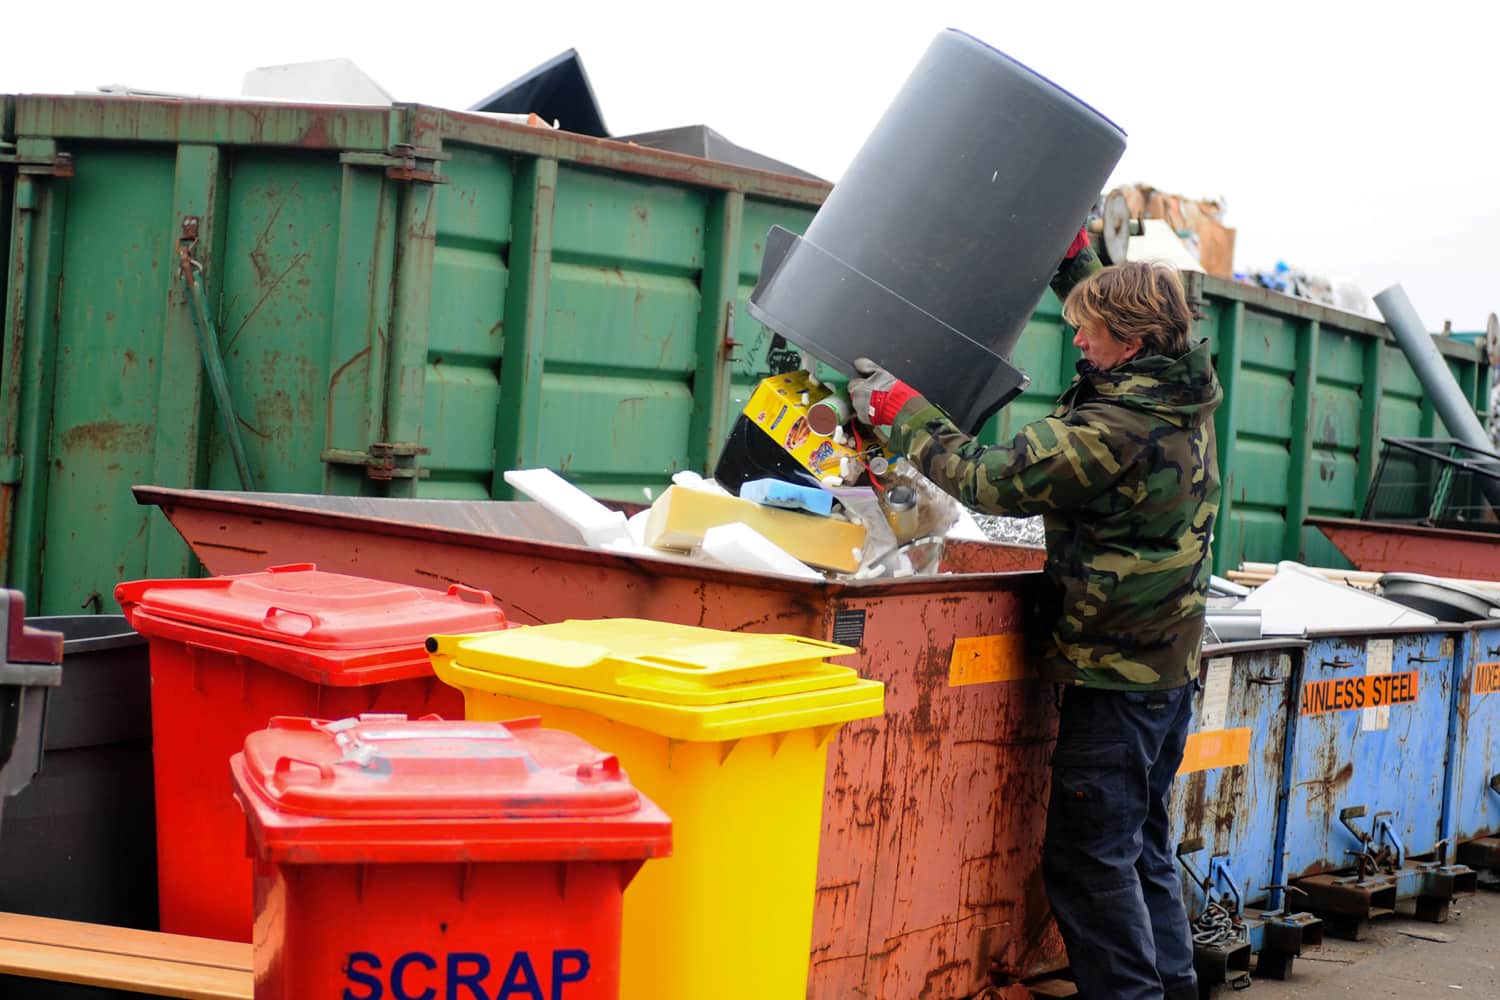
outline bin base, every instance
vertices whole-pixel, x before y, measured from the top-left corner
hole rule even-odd
[[[1488,872],[1492,877],[1484,881],[1489,888],[1499,885],[1494,876],[1500,875],[1500,837],[1485,837],[1461,844],[1457,850],[1457,862],[1474,869]]]
[[[1198,980],[1200,996],[1208,996],[1215,986],[1226,984],[1248,984],[1252,953],[1251,943],[1247,940],[1236,940],[1213,945],[1194,944],[1194,967]]]
[[[1361,878],[1356,875],[1325,874],[1312,876],[1294,882],[1308,910],[1322,917],[1326,932],[1331,936],[1351,940],[1361,940],[1367,932],[1370,920],[1393,914],[1398,901],[1413,901],[1417,919],[1440,923],[1447,919],[1449,902],[1455,895],[1473,893],[1477,888],[1477,873],[1466,865],[1443,865],[1433,862],[1409,862],[1395,871]]]
[[[1301,893],[1300,900],[1310,911],[1320,916],[1324,923],[1324,930],[1330,936],[1347,940],[1362,940],[1367,934],[1370,920],[1395,913],[1397,893],[1396,878],[1387,874],[1360,879],[1352,875],[1344,876],[1329,874],[1312,876],[1293,883]]]
[[[1289,977],[1296,957],[1300,956],[1304,948],[1320,945],[1323,939],[1323,921],[1313,914],[1304,912],[1288,913],[1281,911],[1247,911],[1246,920],[1252,949],[1256,957],[1254,977],[1281,980]]]
[[[1264,950],[1256,956],[1256,962],[1254,970],[1254,978],[1278,980],[1279,981],[1289,979],[1292,973],[1296,955],[1290,953],[1272,950]]]

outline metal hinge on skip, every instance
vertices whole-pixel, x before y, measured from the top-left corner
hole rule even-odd
[[[340,162],[347,165],[383,168],[388,178],[418,183],[445,184],[450,180],[437,172],[438,164],[451,158],[451,154],[431,149],[421,149],[405,144],[396,144],[386,153],[362,152],[347,152],[340,155]]]
[[[51,141],[34,143],[24,141],[20,144],[0,143],[0,166],[14,166],[19,174],[70,178],[74,176],[74,162],[71,154],[57,151]]]
[[[370,445],[369,450],[364,452],[345,449],[325,449],[320,456],[323,463],[363,466],[369,479],[384,481],[399,479],[421,479],[429,477],[430,471],[420,467],[417,462],[418,457],[430,454],[431,448],[413,443],[376,442]]]

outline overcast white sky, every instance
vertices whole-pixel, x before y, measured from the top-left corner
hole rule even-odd
[[[579,49],[610,129],[617,134],[696,123],[709,124],[740,144],[836,180],[934,35],[945,27],[959,27],[997,46],[1094,105],[1128,131],[1130,146],[1110,183],[1144,182],[1175,194],[1226,199],[1239,270],[1287,263],[1353,279],[1370,295],[1401,282],[1430,328],[1480,329],[1500,303],[1500,113],[1500,5],[1491,0],[1259,3],[940,2],[853,4],[636,0],[531,3],[383,2],[122,3],[75,2],[63,5],[11,4],[0,18],[0,93],[74,92],[109,83],[204,94],[236,95],[245,71],[260,65],[350,57],[398,99],[465,108],[531,67],[569,47]]]

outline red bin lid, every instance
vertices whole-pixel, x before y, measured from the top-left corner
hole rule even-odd
[[[369,714],[333,722],[288,716],[272,719],[268,728],[251,734],[230,763],[236,791],[261,852],[267,859],[300,862],[622,860],[662,856],[670,852],[670,820],[632,786],[616,759],[566,731],[543,729],[535,718],[507,722],[410,720],[403,715]]]
[[[144,580],[119,584],[114,594],[129,618],[143,610],[152,618],[197,625],[309,649],[341,650],[399,646],[422,646],[427,635],[448,629],[494,630],[506,627],[505,616],[490,593],[454,584],[445,592],[317,570],[314,564],[292,564],[256,573],[200,579]]]

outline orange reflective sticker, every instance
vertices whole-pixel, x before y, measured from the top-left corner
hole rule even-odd
[[[950,686],[1018,680],[1034,676],[1026,661],[1024,637],[1018,633],[957,638],[955,642],[950,662]]]
[[[1251,729],[1246,727],[1191,733],[1187,738],[1183,760],[1177,774],[1181,775],[1199,771],[1247,764],[1249,760]]]
[[[1500,692],[1500,662],[1477,663],[1474,673],[1473,694],[1487,694]]]

